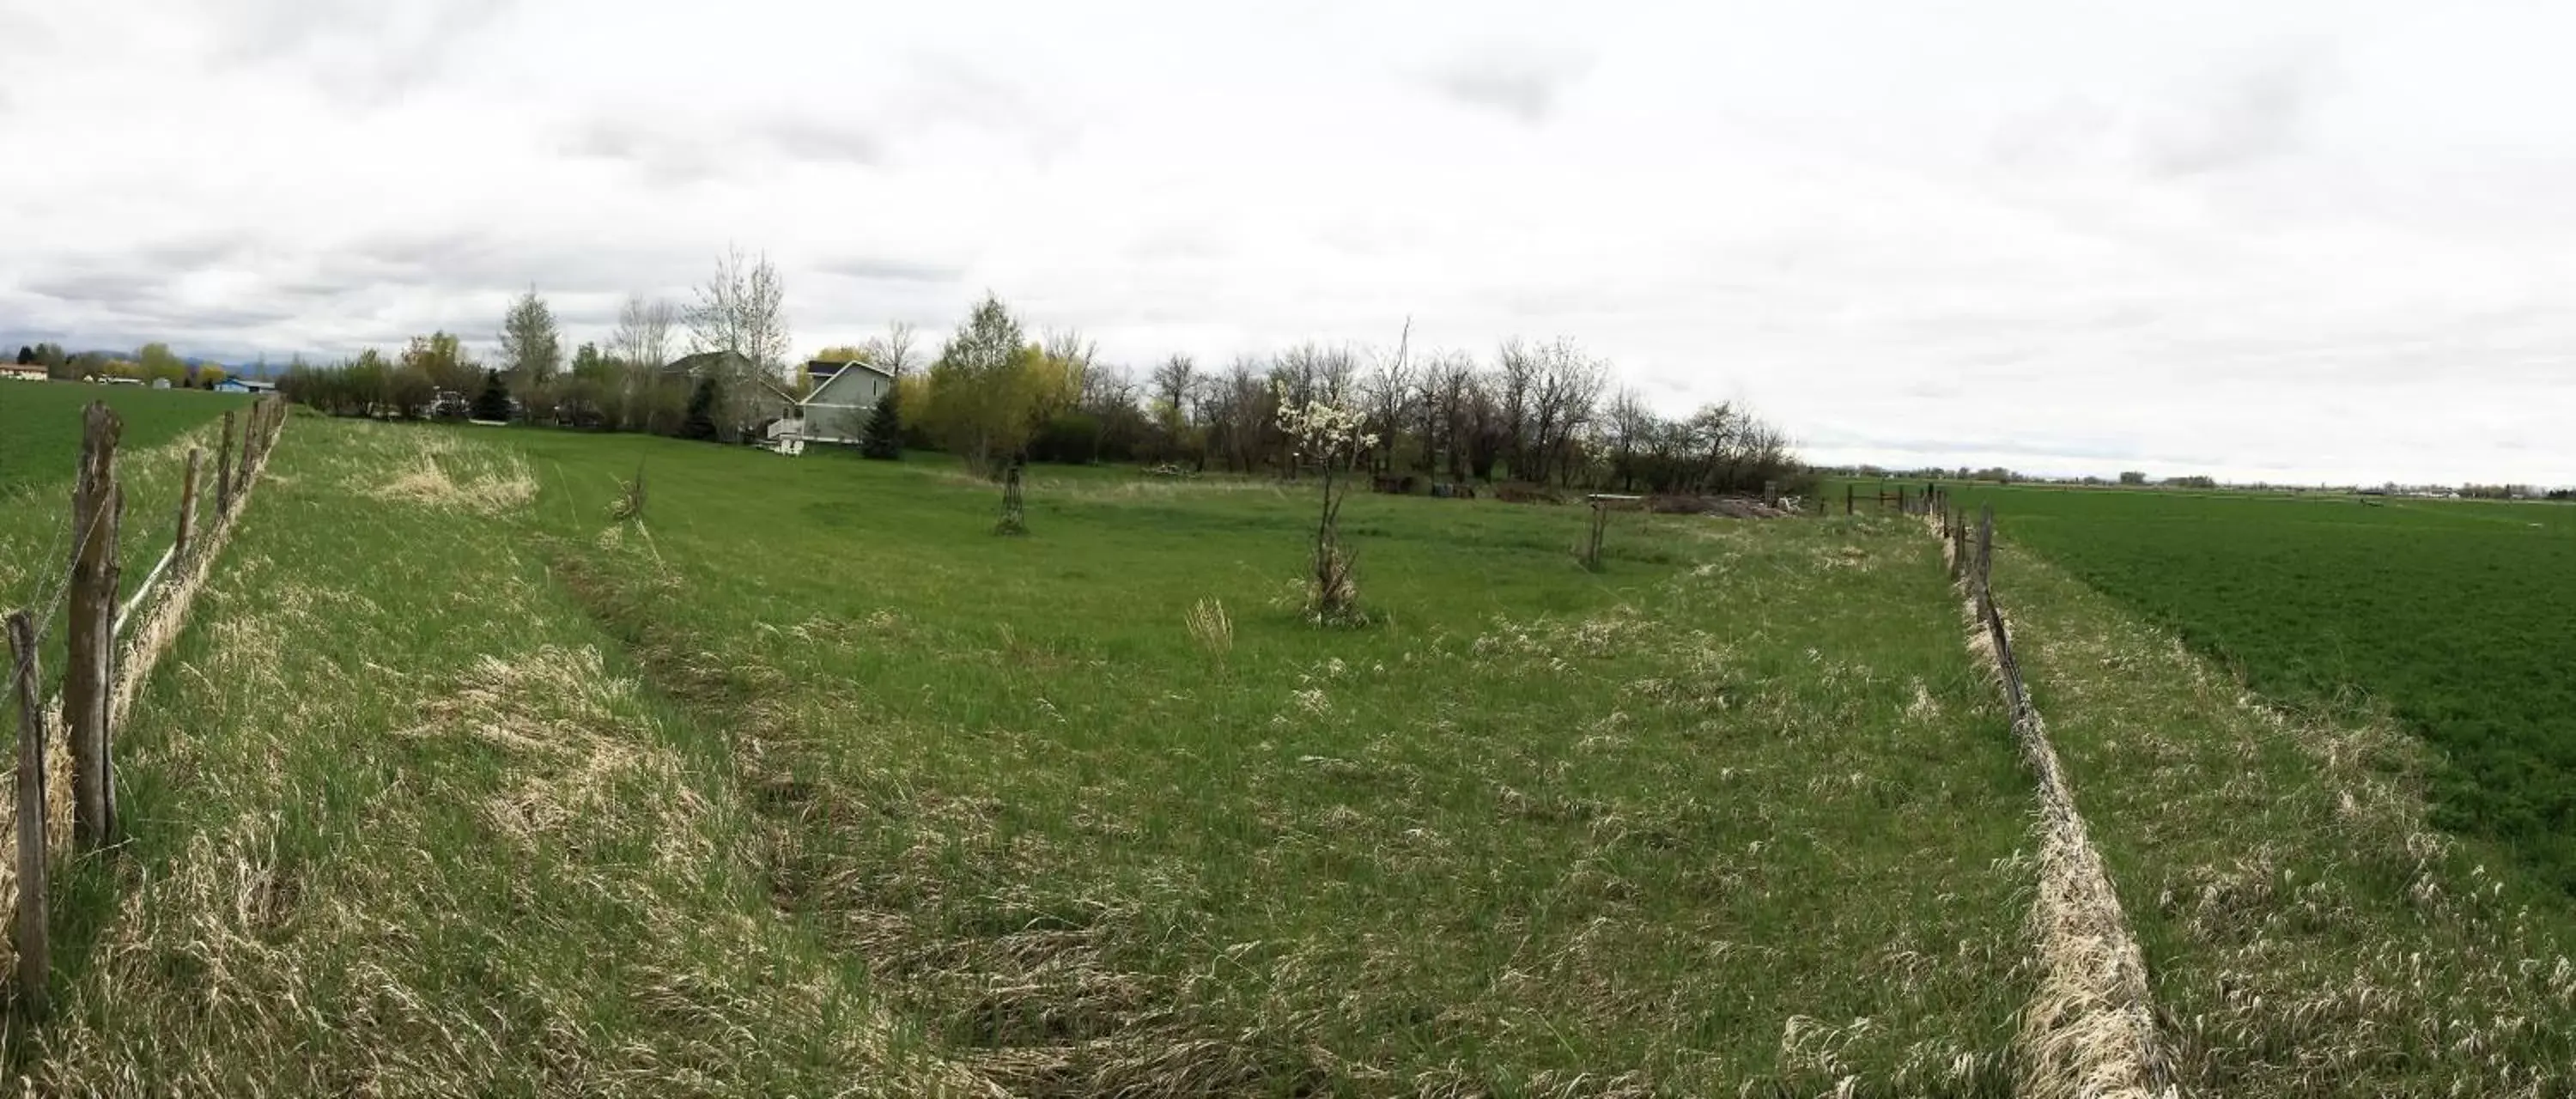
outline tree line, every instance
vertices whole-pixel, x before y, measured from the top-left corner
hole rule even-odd
[[[1092,343],[1070,332],[1029,340],[1003,303],[989,295],[959,327],[924,373],[903,376],[892,398],[910,439],[942,446],[982,473],[1009,457],[1068,462],[1131,461],[1233,472],[1297,473],[1297,441],[1281,425],[1281,410],[1322,404],[1351,410],[1371,442],[1355,457],[1361,469],[1378,478],[1455,482],[1508,480],[1658,493],[1759,491],[1766,482],[1789,482],[1800,468],[1786,435],[1749,411],[1729,403],[1705,405],[1686,418],[1660,416],[1634,389],[1616,386],[1612,366],[1571,340],[1504,342],[1487,363],[1462,352],[1414,353],[1408,333],[1390,350],[1306,343],[1268,357],[1240,356],[1221,370],[1205,370],[1180,354],[1141,374],[1099,361]]]
[[[989,295],[926,357],[905,325],[863,344],[824,348],[818,360],[869,364],[897,380],[860,435],[869,454],[889,457],[906,447],[946,449],[979,474],[996,475],[1011,462],[1141,462],[1198,471],[1298,475],[1297,443],[1280,426],[1280,409],[1321,403],[1351,410],[1374,440],[1356,460],[1367,475],[1398,482],[1513,481],[1659,493],[1750,492],[1795,479],[1800,466],[1784,433],[1734,403],[1709,404],[1679,419],[1657,413],[1636,390],[1618,385],[1612,366],[1571,339],[1504,341],[1487,360],[1462,351],[1416,352],[1408,331],[1392,349],[1306,343],[1269,356],[1241,356],[1214,370],[1178,354],[1143,372],[1102,361],[1092,341],[1067,330],[1032,336],[999,298]],[[449,332],[417,337],[393,356],[371,350],[331,367],[293,366],[280,384],[290,398],[334,414],[415,417],[447,415],[702,438],[738,438],[791,411],[806,381],[791,363],[781,281],[768,259],[729,254],[689,307],[633,297],[606,344],[584,343],[567,355],[551,309],[532,288],[503,317],[493,363],[476,362]]]
[[[211,388],[231,375],[223,366],[212,363],[193,363],[176,354],[166,343],[149,343],[139,348],[131,358],[100,351],[69,353],[58,343],[47,342],[20,346],[14,359],[17,366],[42,366],[51,380],[86,380],[92,378],[127,379],[146,383],[167,382],[174,387]]]
[[[513,300],[503,316],[489,363],[475,358],[460,336],[442,330],[414,338],[391,355],[372,347],[336,364],[318,365],[296,360],[278,381],[287,398],[333,414],[390,418],[489,418],[576,428],[710,437],[732,432],[783,401],[767,396],[774,389],[793,400],[788,360],[790,339],[782,281],[771,260],[734,250],[719,259],[715,272],[687,306],[639,295],[629,298],[609,339],[568,348],[549,304],[533,287]],[[724,352],[693,365],[682,357],[688,352]]]

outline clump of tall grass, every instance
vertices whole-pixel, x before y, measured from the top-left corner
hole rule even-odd
[[[612,519],[617,522],[640,521],[644,516],[647,500],[647,488],[644,468],[640,463],[633,479],[620,479],[618,496],[612,501],[610,509]]]
[[[1201,649],[1221,661],[1229,654],[1233,645],[1233,625],[1221,601],[1211,599],[1197,601],[1184,616],[1186,628],[1194,641]]]

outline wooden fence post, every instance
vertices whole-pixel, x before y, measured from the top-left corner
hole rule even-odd
[[[236,491],[237,496],[244,491],[255,476],[259,446],[260,426],[262,407],[256,400],[244,418],[241,460]]]
[[[1856,514],[1856,484],[1846,483],[1846,515],[1850,516]]]
[[[188,454],[180,504],[178,529],[173,552],[173,562],[180,562],[187,558],[194,532],[198,507],[198,495],[204,455],[201,447],[191,447]]]
[[[1951,576],[1954,581],[1964,578],[1969,564],[1967,556],[1966,526],[1963,514],[1954,511],[1948,531],[1952,547],[1950,566]]]
[[[264,400],[254,402],[246,419],[243,446],[242,476],[243,488],[256,476],[262,435],[261,425],[264,419]]]
[[[19,1004],[30,1017],[44,1013],[48,999],[49,963],[44,753],[46,738],[43,710],[38,699],[38,641],[27,611],[10,612],[5,622],[14,669],[11,678],[18,724],[15,821],[17,897],[13,931]]]
[[[216,481],[216,515],[220,518],[230,513],[233,493],[233,442],[235,435],[235,413],[227,409],[223,417]]]
[[[1581,564],[1589,571],[1601,571],[1601,553],[1608,523],[1608,501],[1595,499],[1591,503],[1592,511],[1590,519],[1588,543],[1582,555]]]
[[[1989,615],[1993,612],[1990,588],[1993,534],[1993,508],[1990,503],[1983,506],[1979,525],[1976,561],[1977,576],[1976,585],[1981,615]]]
[[[113,789],[109,773],[109,702],[112,691],[114,626],[119,578],[117,544],[122,502],[114,471],[114,457],[122,421],[103,403],[93,403],[85,412],[83,452],[74,495],[74,558],[69,600],[67,663],[63,702],[71,755],[75,844],[86,850],[106,844],[113,833]]]

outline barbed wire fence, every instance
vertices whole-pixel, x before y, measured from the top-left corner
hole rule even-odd
[[[5,614],[15,737],[14,828],[5,838],[15,857],[0,861],[12,874],[13,1003],[24,1016],[41,1015],[47,1008],[50,967],[48,885],[50,861],[58,844],[50,800],[66,792],[70,810],[69,847],[76,856],[112,849],[121,840],[113,762],[114,731],[173,636],[217,550],[230,535],[249,488],[256,482],[286,419],[285,403],[272,395],[253,403],[237,429],[236,413],[227,411],[222,421],[213,518],[199,522],[204,447],[187,450],[177,510],[168,517],[168,547],[126,595],[119,556],[126,508],[116,465],[123,420],[102,401],[86,406],[67,534],[55,543],[70,548],[60,576],[40,586],[34,601]],[[64,628],[64,661],[59,694],[46,701],[42,654],[59,616]],[[60,722],[69,769],[59,785],[51,768],[50,726]],[[118,642],[138,620],[147,624],[123,650]],[[242,445],[237,469],[233,449],[237,433]]]

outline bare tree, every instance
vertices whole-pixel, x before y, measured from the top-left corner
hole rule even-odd
[[[670,340],[677,313],[676,308],[666,300],[649,300],[640,295],[631,295],[621,308],[618,327],[609,339],[608,354],[633,367],[645,370],[657,370],[670,360]]]
[[[1465,402],[1476,377],[1476,367],[1471,355],[1452,351],[1432,355],[1421,376],[1422,398],[1419,405],[1422,419],[1422,468],[1427,472],[1437,472],[1444,464],[1453,482],[1466,478],[1466,452],[1461,443],[1464,424]]]
[[[1514,480],[1533,480],[1529,467],[1533,464],[1529,428],[1531,397],[1540,369],[1537,355],[1518,338],[1505,341],[1499,350],[1492,385],[1492,392],[1500,418],[1499,427],[1503,436],[1501,456]]]
[[[1390,356],[1381,356],[1372,369],[1358,381],[1359,406],[1365,417],[1365,430],[1377,441],[1365,457],[1374,473],[1391,472],[1395,466],[1397,442],[1411,421],[1412,405],[1416,396],[1415,372],[1410,353],[1410,321],[1408,317],[1396,351]]]
[[[1653,446],[1658,424],[1657,417],[1633,388],[1622,388],[1610,402],[1603,426],[1603,449],[1610,457],[1610,476],[1621,491],[1631,491],[1635,488],[1640,457]]]
[[[756,371],[774,381],[784,381],[789,364],[791,337],[783,305],[783,281],[766,254],[748,258],[736,247],[719,258],[715,274],[697,290],[697,301],[687,310],[687,320],[695,345],[702,351],[731,351],[744,357]]]
[[[885,335],[871,338],[865,346],[869,363],[899,378],[915,367],[915,330],[908,322],[891,322]]]
[[[1172,415],[1186,419],[1189,401],[1196,392],[1199,377],[1193,359],[1186,355],[1175,354],[1152,372],[1149,382],[1154,399],[1170,410]]]
[[[1043,349],[1047,355],[1068,365],[1076,373],[1090,369],[1097,357],[1097,344],[1075,329],[1049,330],[1044,336]]]
[[[1571,476],[1582,436],[1595,414],[1608,374],[1607,365],[1586,355],[1572,340],[1561,338],[1533,350],[1528,357],[1535,367],[1529,399],[1529,480],[1546,481],[1553,472],[1561,478]],[[1515,477],[1524,476],[1516,467]]]
[[[1218,447],[1231,471],[1252,472],[1274,452],[1272,436],[1276,431],[1275,416],[1278,401],[1261,364],[1250,357],[1238,357],[1221,377],[1211,380],[1202,413],[1212,433],[1211,445]]]

